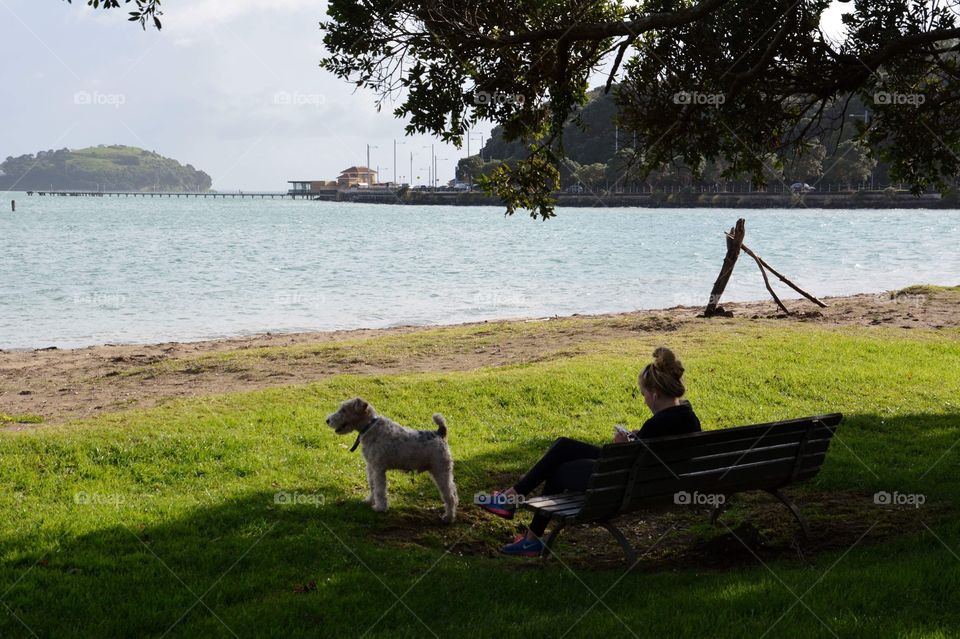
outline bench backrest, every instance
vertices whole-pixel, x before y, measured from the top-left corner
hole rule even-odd
[[[772,489],[814,477],[823,463],[831,439],[842,418],[840,413],[632,442],[605,445],[596,462],[586,491],[586,498],[580,518],[599,517],[656,505],[674,503],[678,493],[729,494],[746,490]]]

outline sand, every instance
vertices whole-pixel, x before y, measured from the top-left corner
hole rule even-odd
[[[696,317],[703,308],[688,307],[595,316],[574,316],[563,331],[549,332],[548,336],[507,331],[499,338],[481,345],[459,342],[439,348],[402,349],[396,357],[344,357],[342,350],[299,351],[296,357],[256,357],[227,362],[218,359],[193,361],[205,355],[252,349],[260,347],[321,345],[360,339],[413,334],[438,327],[404,327],[387,329],[263,335],[183,343],[173,342],[149,345],[107,345],[68,350],[50,349],[0,353],[0,415],[43,417],[39,424],[13,422],[0,425],[1,430],[23,430],[130,408],[147,408],[169,400],[313,382],[341,373],[374,374],[431,371],[450,371],[528,362],[586,343],[636,337],[637,331],[662,332],[709,322],[745,322],[765,321],[802,322],[827,326],[895,327],[940,330],[960,327],[960,290],[915,289],[899,294],[866,294],[823,299],[829,306],[823,310],[804,300],[788,300],[792,315],[782,316],[772,301],[723,304],[735,317],[709,320]]]

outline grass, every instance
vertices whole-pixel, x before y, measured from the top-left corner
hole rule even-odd
[[[567,636],[776,637],[950,637],[960,635],[960,527],[959,522],[960,352],[956,331],[836,330],[759,322],[684,329],[667,336],[686,364],[690,397],[706,427],[716,428],[838,410],[847,415],[822,472],[805,490],[920,493],[949,516],[930,522],[930,530],[818,555],[813,561],[752,562],[730,570],[683,569],[623,575],[622,570],[569,570],[565,565],[446,552],[453,545],[502,542],[514,529],[506,522],[477,516],[470,506],[471,496],[523,471],[559,434],[600,442],[609,436],[613,422],[639,428],[647,412],[635,388],[636,372],[663,334],[584,345],[580,354],[530,364],[457,373],[334,377],[320,383],[176,402],[155,409],[111,414],[96,419],[2,434],[0,444],[0,585],[0,637],[13,636],[253,636],[477,637]],[[365,484],[361,458],[347,451],[352,439],[333,436],[322,420],[340,399],[360,394],[399,422],[427,427],[432,411],[444,412],[450,424],[463,516],[455,526],[430,528],[416,544],[401,535],[382,539],[425,508],[439,515],[439,500],[426,476],[391,475],[391,512],[376,515],[361,503]],[[430,338],[415,335],[365,343],[369,351],[429,347]],[[298,497],[299,504],[276,504],[278,490]],[[442,339],[466,338],[454,330]],[[575,551],[561,545],[561,559]],[[870,505],[857,515],[870,518]]]

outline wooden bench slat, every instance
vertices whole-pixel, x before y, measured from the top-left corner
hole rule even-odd
[[[644,464],[638,468],[635,481],[642,483],[655,479],[663,479],[721,468],[728,468],[734,465],[742,465],[785,458],[795,458],[799,448],[798,444],[752,450],[738,451],[715,456],[700,457],[668,463],[664,463],[652,458],[652,464]],[[588,489],[601,488],[622,484],[627,481],[632,470],[621,470],[612,472],[596,472],[591,476]],[[829,440],[819,440],[809,444],[805,450],[804,459],[825,453],[829,445]]]
[[[716,442],[706,437],[694,444],[689,442],[685,447],[666,447],[659,445],[659,440],[649,440],[647,445],[631,443],[627,445],[608,445],[604,447],[602,455],[597,461],[594,472],[608,472],[629,469],[639,455],[653,453],[661,460],[666,462],[698,456],[706,456],[747,450],[752,447],[756,449],[791,444],[796,445],[800,442],[803,432],[784,434],[770,434],[758,441],[757,438],[750,438]],[[823,441],[829,441],[832,437],[833,431],[825,428],[814,428],[809,439],[810,444]]]
[[[635,486],[634,495],[624,512],[646,507],[657,501],[671,500],[679,491],[730,494],[747,490],[762,490],[779,488],[790,483],[794,460],[786,459],[773,464],[767,463],[757,467],[737,468],[697,475],[681,476],[679,480],[671,477]],[[625,492],[625,483],[607,488],[592,489],[587,492],[587,499],[580,514],[581,519],[604,516],[620,512]],[[802,481],[814,477],[819,471],[825,458],[825,452],[804,457],[799,476],[793,481]]]

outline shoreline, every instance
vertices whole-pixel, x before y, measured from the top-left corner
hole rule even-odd
[[[174,345],[210,347],[210,350],[219,350],[218,345],[229,346],[234,343],[239,348],[247,348],[251,342],[279,340],[287,338],[312,340],[326,336],[335,341],[380,337],[388,335],[433,330],[473,327],[494,324],[526,323],[570,319],[611,318],[621,316],[656,313],[681,312],[686,316],[690,309],[702,313],[703,306],[676,305],[671,307],[641,308],[613,311],[585,311],[568,314],[538,315],[522,315],[429,324],[402,323],[386,326],[362,326],[351,328],[311,329],[288,329],[278,328],[212,336],[162,339],[158,341],[115,341],[69,346],[49,345],[45,346],[0,348],[0,358],[7,354],[23,354],[49,352],[70,353],[100,349],[168,347]],[[721,306],[734,311],[765,305],[769,302],[772,312],[777,310],[769,297],[750,300],[722,302]],[[823,301],[868,298],[872,297],[882,300],[897,291],[886,290],[873,293],[863,292],[822,297]],[[781,296],[782,301],[814,311],[819,310],[811,305],[806,305],[803,298],[796,294],[792,297]]]
[[[702,307],[677,306],[673,308],[602,314],[487,321],[438,326],[419,326],[298,333],[269,333],[192,342],[90,346],[83,348],[0,352],[0,430],[20,430],[135,408],[148,408],[178,399],[266,389],[271,387],[310,383],[340,374],[371,375],[461,371],[526,363],[576,355],[587,345],[665,334],[686,328],[735,327],[783,322],[824,327],[853,327],[867,330],[889,327],[905,329],[950,330],[960,329],[960,287],[913,286],[895,293],[823,297],[828,307],[822,310],[803,300],[784,300],[792,314],[782,315],[771,300],[723,304],[735,316],[730,318],[699,319]]]

